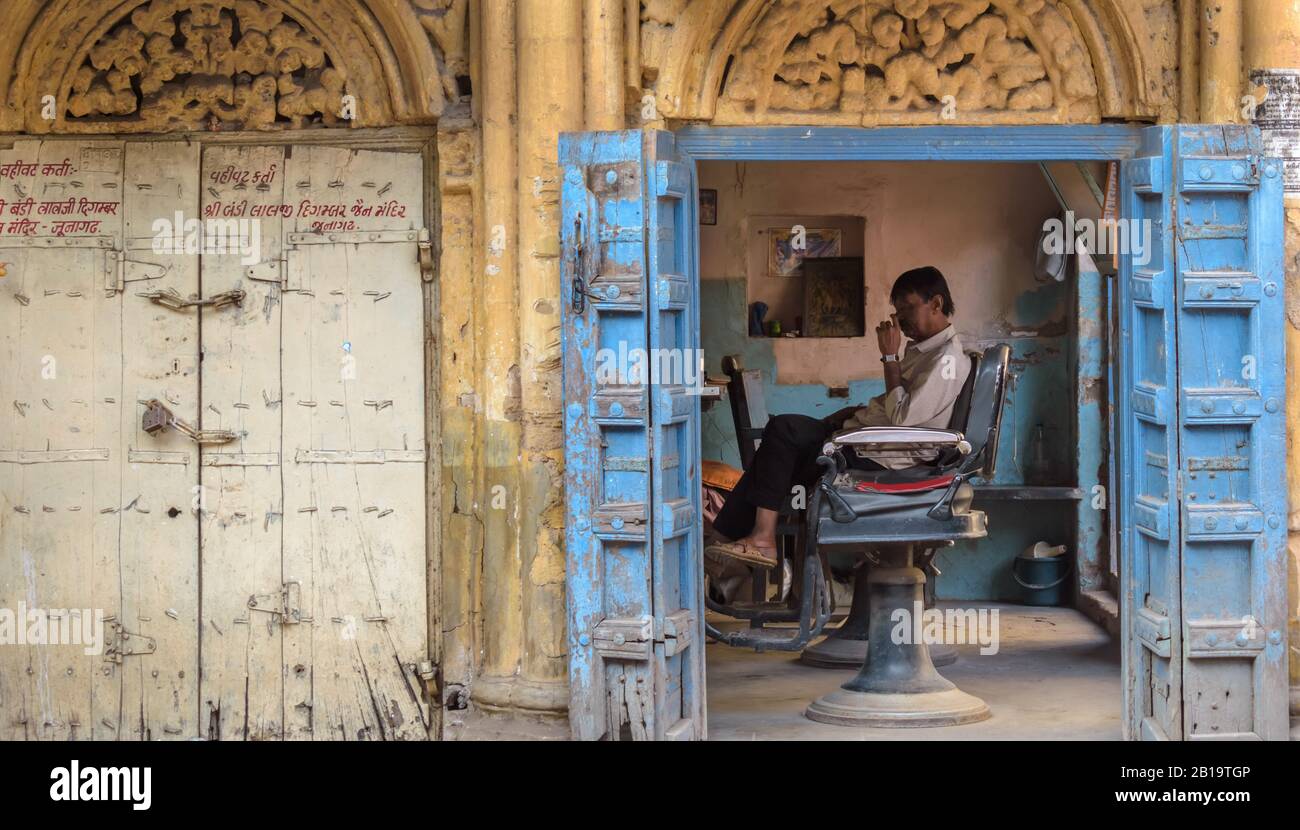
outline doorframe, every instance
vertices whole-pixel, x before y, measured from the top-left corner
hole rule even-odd
[[[1050,161],[1118,161],[1134,156],[1140,144],[1142,130],[1151,125],[1104,124],[1094,125],[899,127],[864,128],[854,127],[718,127],[691,125],[675,130],[677,149],[690,161],[713,160],[754,161],[974,161],[1005,162]]]
[[[695,172],[699,161],[908,161],[1024,163],[1056,161],[1080,162],[1085,161],[1121,162],[1138,154],[1146,124],[1103,124],[1095,125],[887,127],[879,128],[839,127],[719,127],[692,125],[675,130],[676,150]],[[1118,451],[1120,425],[1128,405],[1126,396],[1115,394],[1114,382],[1118,381],[1119,340],[1108,340],[1102,374],[1107,381],[1106,402],[1110,415],[1097,425],[1111,445],[1112,467],[1121,467],[1133,461]],[[1114,485],[1124,480],[1123,469],[1114,469],[1106,500],[1112,526],[1118,521],[1121,495]],[[1115,594],[1116,605],[1120,607],[1126,586],[1122,569]],[[699,226],[691,219],[691,243],[699,257]],[[1109,332],[1109,308],[1101,308],[1107,319],[1097,321]],[[1117,612],[1114,628],[1123,628]],[[1090,500],[1093,494],[1085,491],[1083,499]],[[1105,567],[1099,556],[1095,566]],[[1074,384],[1079,383],[1075,366]],[[1073,303],[1078,308],[1077,291]]]
[[[198,142],[200,163],[205,146],[269,146],[308,145],[417,154],[421,156],[424,227],[428,228],[433,267],[432,278],[422,281],[423,305],[422,329],[425,391],[424,412],[426,449],[425,476],[426,496],[425,500],[426,639],[428,655],[436,673],[429,705],[430,719],[429,740],[442,739],[443,713],[441,698],[442,637],[441,632],[442,471],[440,340],[433,328],[441,318],[441,193],[439,189],[438,125],[424,126],[403,126],[371,128],[215,132],[34,134],[30,133],[0,133],[0,147],[8,148],[21,141],[84,143],[88,141],[151,142]],[[202,596],[202,572],[194,589]]]

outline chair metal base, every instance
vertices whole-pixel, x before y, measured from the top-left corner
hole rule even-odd
[[[921,570],[912,566],[911,546],[881,550],[881,564],[870,568],[867,576],[869,604],[869,642],[867,658],[857,675],[838,689],[810,704],[805,713],[810,720],[839,725],[898,727],[948,726],[982,721],[992,715],[985,702],[962,691],[936,671],[925,642],[894,642],[894,610],[922,608],[925,577]]]
[[[954,687],[945,691],[899,694],[854,692],[842,688],[820,698],[808,707],[805,713],[810,720],[836,725],[868,727],[937,727],[979,722],[990,717],[990,710],[983,701]]]
[[[825,638],[806,647],[801,653],[800,661],[805,664],[822,668],[859,668],[865,663],[869,644],[869,608],[867,575],[870,568],[864,564],[856,570],[853,597],[849,615],[838,628],[830,631]],[[931,661],[937,668],[955,663],[958,655],[955,646],[947,644],[937,644],[929,647]],[[932,598],[927,591],[927,608],[932,607]]]

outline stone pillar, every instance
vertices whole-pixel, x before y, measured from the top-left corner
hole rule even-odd
[[[1240,121],[1241,97],[1243,85],[1242,59],[1242,0],[1202,0],[1200,19],[1200,104],[1199,121],[1206,123],[1236,123]]]
[[[432,459],[439,461],[437,533],[431,534],[430,549],[438,551],[430,563],[429,584],[438,601],[431,604],[436,629],[430,632],[431,651],[442,670],[444,701],[458,701],[477,673],[475,621],[478,617],[477,581],[482,547],[481,522],[474,509],[474,495],[481,479],[478,461],[479,432],[474,401],[478,381],[475,353],[481,347],[482,303],[480,274],[482,266],[477,255],[482,194],[480,117],[476,95],[469,116],[442,117],[437,128],[437,206],[429,222],[436,236],[437,273],[435,283],[437,317],[429,316],[428,347],[440,360],[429,385],[438,384],[439,415],[428,440]],[[468,70],[476,90],[481,78],[482,37],[478,13],[469,15]]]
[[[519,567],[522,578],[521,614],[524,625],[519,677],[513,685],[510,701],[514,708],[559,713],[567,708],[568,659],[565,592],[565,554],[563,536],[563,452],[560,306],[558,133],[583,129],[583,0],[518,0],[516,24],[518,131],[518,295],[522,448],[519,511]]]
[[[585,55],[585,100],[587,129],[601,131],[622,129],[624,125],[624,81],[625,71],[623,54],[624,20],[624,0],[585,0],[584,13]]]
[[[1179,121],[1185,123],[1193,123],[1198,121],[1200,88],[1199,61],[1200,57],[1199,31],[1199,10],[1200,0],[1178,0],[1179,80]]]
[[[483,548],[480,597],[481,611],[479,664],[472,695],[475,705],[510,707],[512,686],[520,671],[523,631],[523,580],[518,533],[521,499],[518,464],[521,444],[519,382],[518,291],[518,169],[516,59],[516,0],[483,0],[481,24],[485,46],[479,93],[483,141],[483,328],[478,356],[480,372],[475,402],[481,421],[480,460],[482,489],[476,494],[477,512],[482,518]]]
[[[1288,374],[1292,379],[1287,394],[1289,537],[1288,609],[1291,740],[1300,739],[1300,633],[1300,384],[1293,380],[1300,370],[1300,197],[1287,196],[1285,211],[1286,233],[1285,247],[1286,351]],[[1244,60],[1247,73],[1262,69],[1300,69],[1300,3],[1295,0],[1245,0],[1244,19]]]

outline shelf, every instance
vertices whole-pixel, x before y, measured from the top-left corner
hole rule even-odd
[[[1042,501],[1080,501],[1083,497],[1083,491],[1077,487],[1065,486],[988,485],[975,485],[975,500]]]

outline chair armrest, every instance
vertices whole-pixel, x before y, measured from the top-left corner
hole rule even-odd
[[[917,450],[954,448],[963,455],[970,453],[971,446],[962,433],[954,430],[915,427],[873,426],[842,430],[831,436],[823,446],[823,455],[830,455],[841,447],[853,447],[856,451],[876,453],[895,451],[911,452]]]

